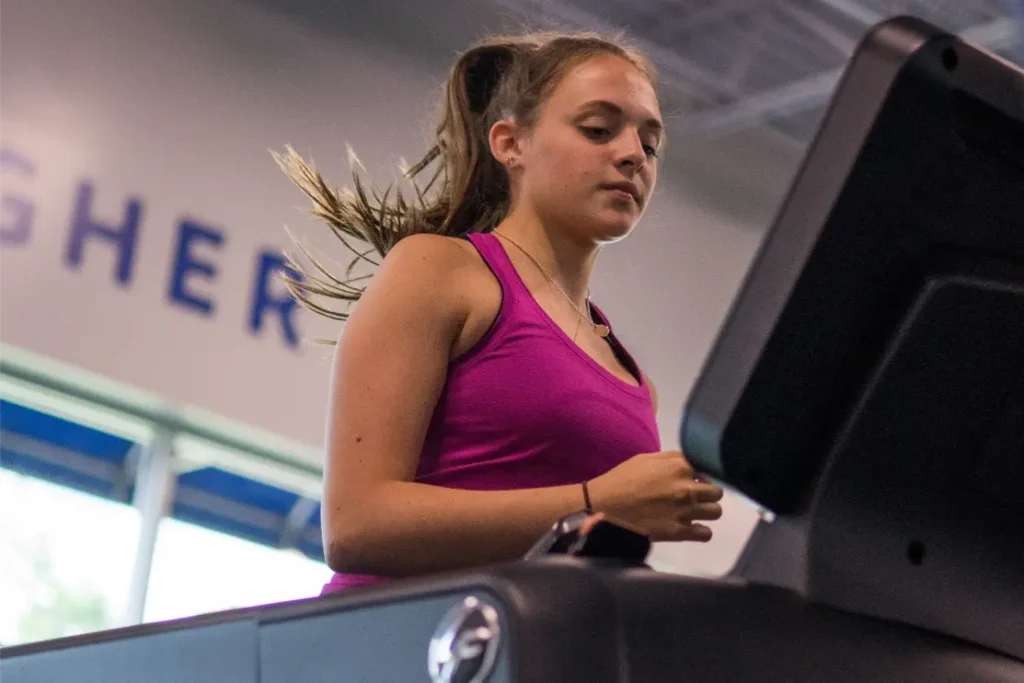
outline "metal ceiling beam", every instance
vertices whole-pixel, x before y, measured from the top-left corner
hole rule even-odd
[[[1016,42],[1012,51],[1018,62],[1024,64],[1024,0],[1004,0],[1004,3],[1010,16],[1016,19],[1018,33]]]
[[[762,123],[766,120],[796,114],[823,105],[829,99],[845,68],[845,67],[818,74],[774,90],[747,97],[732,105],[710,109],[689,117],[683,131],[684,135],[707,137]],[[1020,38],[1020,22],[1011,18],[1004,18],[968,29],[958,33],[964,40],[991,50],[1002,50],[1016,44]]]
[[[813,0],[818,4],[833,10],[866,26],[871,26],[878,23],[884,19],[882,15],[851,0]]]
[[[735,97],[736,93],[729,91],[719,76],[663,47],[644,40],[638,36],[629,36],[632,40],[657,66],[664,83],[683,94],[705,100],[723,97]],[[625,26],[616,26],[594,15],[572,6],[563,0],[491,0],[496,4],[510,11],[527,16],[540,16],[573,26],[579,30],[591,30],[613,34],[627,30]]]
[[[706,8],[687,13],[680,12],[683,16],[678,20],[671,20],[674,28],[682,33],[691,33],[710,26],[721,23],[738,15],[748,16],[770,4],[774,4],[772,0],[718,0],[713,4]]]
[[[744,47],[737,52],[724,76],[724,83],[729,92],[741,92],[749,73],[757,58],[763,48],[753,36],[754,30],[748,26],[741,30],[741,42]],[[749,15],[752,21],[762,21],[764,10]]]
[[[805,8],[795,4],[785,4],[780,7],[781,11],[787,14],[800,24],[818,36],[845,57],[849,57],[853,52],[857,43],[856,39],[829,22]]]

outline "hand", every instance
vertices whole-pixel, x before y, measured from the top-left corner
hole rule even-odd
[[[713,535],[711,529],[695,520],[716,520],[722,516],[721,499],[724,493],[720,487],[695,480],[693,469],[679,450],[637,455],[590,482],[588,486],[593,507],[597,512],[606,514],[610,519],[618,519],[650,537],[654,541],[709,541]]]

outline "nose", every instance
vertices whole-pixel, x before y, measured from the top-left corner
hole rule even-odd
[[[640,170],[647,161],[647,156],[642,142],[637,132],[633,130],[625,129],[620,136],[619,144],[616,150],[617,156],[617,166],[622,170],[628,170],[634,173]]]

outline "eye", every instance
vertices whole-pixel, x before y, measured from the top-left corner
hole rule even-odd
[[[644,145],[643,147],[644,151],[649,158],[658,158],[659,156],[658,150],[654,147],[650,145]]]
[[[608,128],[583,126],[581,129],[588,138],[595,140],[606,140],[610,138],[611,132]]]

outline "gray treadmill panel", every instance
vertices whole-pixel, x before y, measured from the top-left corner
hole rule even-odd
[[[38,652],[8,659],[3,662],[3,683],[253,683],[258,680],[257,656],[258,626],[256,620],[244,620],[173,631],[156,632],[120,640],[110,640],[77,647]]]
[[[381,683],[428,681],[427,654],[430,641],[435,629],[450,608],[471,593],[461,592],[446,595],[375,605],[266,624],[260,629],[260,683],[299,683],[330,681]],[[503,634],[493,672],[487,683],[510,683],[508,626],[499,600],[473,591],[498,609]]]

